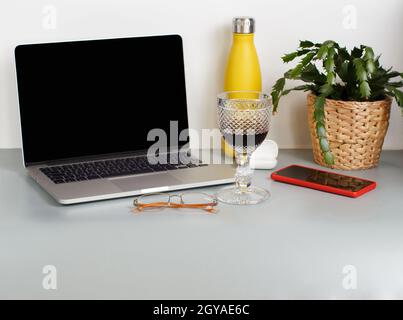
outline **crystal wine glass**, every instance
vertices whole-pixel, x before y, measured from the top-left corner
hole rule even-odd
[[[219,127],[226,143],[233,147],[237,164],[238,165],[235,178],[235,186],[223,189],[217,193],[217,197],[219,201],[230,204],[246,205],[259,203],[267,199],[271,195],[268,191],[262,188],[251,185],[252,175],[252,171],[249,166],[250,156],[265,139],[268,133],[269,129],[272,111],[271,101],[268,95],[259,92],[245,91],[234,91],[232,92],[225,92],[218,95],[218,115]]]

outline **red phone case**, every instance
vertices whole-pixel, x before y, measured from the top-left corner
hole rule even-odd
[[[369,180],[356,177],[352,176],[344,175],[331,172],[308,167],[299,165],[290,165],[274,172],[271,174],[271,178],[274,180],[286,183],[304,187],[327,192],[341,195],[349,197],[356,198],[376,188],[376,182]],[[310,169],[326,173],[331,173],[336,175],[345,177],[358,179],[364,181],[370,182],[370,184],[362,189],[358,191],[354,191],[344,190],[336,187],[328,186],[312,182],[305,181],[295,178],[288,177],[282,176],[276,173],[293,166],[296,166]]]

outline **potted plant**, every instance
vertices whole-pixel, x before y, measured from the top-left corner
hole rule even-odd
[[[349,170],[356,169],[367,169],[378,165],[383,143],[388,127],[392,98],[395,98],[399,106],[403,108],[403,92],[398,89],[403,86],[403,74],[391,69],[385,69],[380,65],[379,56],[375,56],[371,47],[362,45],[350,51],[331,40],[321,43],[314,43],[310,41],[301,41],[297,50],[282,57],[283,62],[287,63],[299,58],[300,60],[296,66],[288,71],[274,85],[272,91],[273,111],[276,112],[281,98],[294,90],[301,90],[309,92],[307,99],[308,109],[308,119],[313,149],[314,159],[318,164],[332,168]],[[286,80],[300,80],[306,83],[289,89],[285,88]]]

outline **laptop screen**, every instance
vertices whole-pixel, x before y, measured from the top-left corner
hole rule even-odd
[[[25,163],[29,164],[71,158],[137,151],[147,149],[156,141],[147,141],[148,132],[155,128],[163,129],[167,134],[169,143],[170,121],[178,121],[178,132],[188,127],[182,40],[179,35],[70,42],[46,44],[22,45],[15,49],[23,145]],[[178,147],[186,142],[178,142]]]

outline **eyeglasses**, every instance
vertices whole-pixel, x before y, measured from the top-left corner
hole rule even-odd
[[[205,211],[209,213],[213,213],[217,210],[215,208],[217,205],[217,199],[213,196],[205,193],[197,192],[193,192],[191,193],[171,194],[161,193],[157,193],[147,194],[134,199],[133,203],[134,207],[134,212],[140,212],[151,209],[172,208],[178,209],[179,208],[200,209]]]

